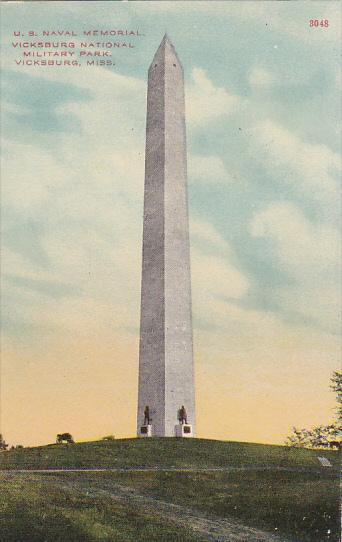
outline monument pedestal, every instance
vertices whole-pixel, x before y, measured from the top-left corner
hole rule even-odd
[[[175,436],[178,437],[193,437],[193,434],[192,425],[188,424],[179,424],[175,426]]]
[[[151,437],[152,437],[152,425],[150,424],[146,425],[142,425],[140,428],[139,434],[138,436],[142,438]]]

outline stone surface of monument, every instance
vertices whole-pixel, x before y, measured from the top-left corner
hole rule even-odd
[[[145,168],[144,214],[141,301],[139,371],[139,387],[137,429],[139,437],[144,423],[144,410],[149,404],[151,430],[152,436],[182,436],[183,432],[176,428],[180,425],[178,416],[181,405],[185,406],[187,413],[187,423],[191,428],[191,436],[195,435],[195,412],[191,302],[190,260],[187,191],[186,138],[183,68],[168,37],[165,35],[150,65],[148,75]]]

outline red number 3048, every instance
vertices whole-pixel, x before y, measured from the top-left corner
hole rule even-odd
[[[329,20],[325,19],[326,20],[319,20],[315,19],[314,21],[312,18],[309,22],[309,26],[312,27],[329,27]]]

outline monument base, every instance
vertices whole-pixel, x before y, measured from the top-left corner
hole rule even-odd
[[[152,425],[150,424],[146,425],[144,425],[140,427],[139,435],[138,436],[142,438],[151,437],[152,437]]]
[[[193,437],[192,426],[189,424],[179,424],[175,426],[175,436],[178,437],[182,437],[186,438]]]

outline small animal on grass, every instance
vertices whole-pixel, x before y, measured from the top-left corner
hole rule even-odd
[[[68,444],[74,444],[74,440],[71,434],[69,433],[64,433],[60,434],[57,434],[56,441],[57,444],[67,443]]]

